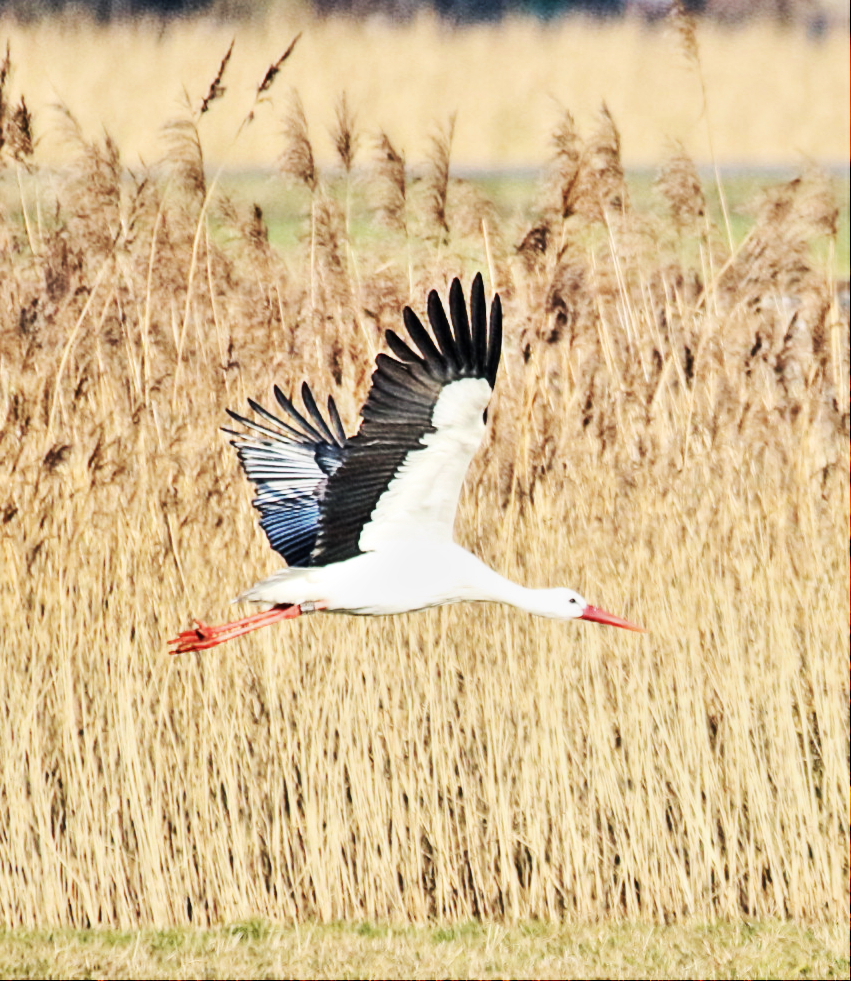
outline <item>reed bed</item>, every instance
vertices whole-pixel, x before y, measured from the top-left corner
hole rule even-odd
[[[500,216],[479,190],[452,176],[452,123],[433,131],[425,177],[415,182],[391,137],[358,131],[357,117],[341,101],[335,140],[342,166],[333,174],[317,165],[305,110],[293,102],[281,151],[280,193],[306,199],[302,245],[287,256],[270,247],[262,213],[248,202],[223,198],[205,167],[200,111],[225,112],[226,62],[198,108],[171,126],[161,164],[130,175],[112,139],[88,140],[68,114],[75,164],[59,174],[38,169],[21,104],[5,101],[2,181],[29,168],[36,187],[52,184],[53,208],[29,195],[0,219],[0,705],[0,921],[7,925],[208,924],[257,917],[283,921],[369,920],[787,918],[829,923],[848,916],[848,334],[828,263],[815,259],[811,245],[835,238],[837,213],[829,181],[813,171],[764,192],[750,236],[734,249],[708,213],[701,181],[687,153],[676,148],[660,167],[658,210],[637,211],[624,178],[616,119],[606,111],[589,130],[562,116],[531,224]],[[422,313],[427,290],[481,269],[505,302],[507,335],[488,436],[465,487],[459,538],[503,572],[533,585],[564,584],[651,629],[647,636],[535,619],[504,608],[466,605],[381,620],[313,615],[198,656],[168,657],[165,642],[194,617],[229,618],[227,600],[279,565],[256,525],[250,490],[222,433],[226,409],[310,378],[319,394],[333,393],[352,432],[376,352],[406,302]],[[347,209],[353,180],[367,185],[375,219],[370,235],[352,236]]]

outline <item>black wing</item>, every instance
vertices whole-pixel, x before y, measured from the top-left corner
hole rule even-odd
[[[278,387],[274,389],[275,397],[290,421],[282,420],[252,400],[248,404],[263,419],[263,423],[250,420],[230,410],[227,414],[252,431],[246,434],[224,429],[236,438],[230,442],[236,448],[245,473],[258,489],[253,503],[261,513],[260,523],[272,547],[292,566],[308,566],[317,541],[321,505],[328,481],[342,463],[346,438],[333,398],[328,398],[328,418],[323,417],[308,386],[304,384],[301,391],[305,414],[300,413]]]
[[[502,315],[499,295],[495,296],[488,314],[481,274],[473,280],[469,315],[460,282],[455,278],[448,293],[451,323],[435,290],[428,296],[429,333],[411,309],[405,307],[404,320],[410,343],[388,330],[385,337],[394,356],[379,353],[359,432],[346,442],[342,463],[330,473],[322,494],[318,535],[310,564],[325,565],[410,538],[451,539],[460,491],[470,462],[484,436],[484,417],[499,364],[502,335]]]

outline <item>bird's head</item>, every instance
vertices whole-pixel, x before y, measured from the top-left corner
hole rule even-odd
[[[569,588],[556,588],[546,590],[549,609],[544,615],[557,619],[582,619],[640,632],[645,632],[645,628],[631,622],[592,605],[579,594]]]

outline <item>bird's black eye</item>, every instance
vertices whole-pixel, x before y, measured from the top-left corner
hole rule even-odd
[[[570,601],[572,604],[576,604],[577,602],[577,600],[571,596]]]

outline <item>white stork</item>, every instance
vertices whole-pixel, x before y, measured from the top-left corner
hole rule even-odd
[[[437,292],[431,291],[427,300],[431,334],[408,306],[402,313],[411,345],[389,329],[385,337],[394,356],[379,353],[358,434],[347,439],[334,401],[329,396],[327,416],[322,415],[306,382],[302,387],[303,413],[275,386],[274,394],[287,419],[283,421],[252,400],[248,402],[263,422],[251,421],[228,410],[230,416],[251,432],[229,431],[245,472],[258,489],[254,503],[261,514],[260,523],[273,547],[289,566],[252,587],[238,599],[266,604],[267,610],[215,628],[200,621],[172,641],[175,653],[203,650],[278,621],[317,611],[363,615],[395,614],[462,601],[502,602],[536,615],[565,620],[584,619],[637,631],[643,628],[589,604],[581,595],[567,588],[530,589],[504,578],[452,539],[456,512],[464,477],[482,439],[501,352],[502,313],[499,295],[493,298],[489,319],[481,274],[472,283],[469,319],[462,287],[455,278],[448,293],[451,326]]]

